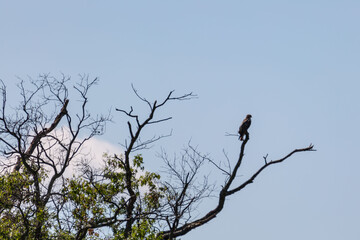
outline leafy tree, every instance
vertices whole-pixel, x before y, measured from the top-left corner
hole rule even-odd
[[[91,87],[97,83],[97,79],[90,81],[87,76],[81,76],[80,81],[72,88],[82,101],[69,101],[70,79],[64,76],[58,79],[45,75],[30,81],[32,88],[25,86],[24,80],[18,85],[22,99],[18,107],[9,110],[6,87],[2,84],[2,105],[0,113],[0,151],[2,155],[0,181],[0,236],[4,239],[146,239],[154,240],[175,239],[212,220],[223,208],[227,197],[240,191],[255,180],[260,173],[272,165],[283,162],[297,152],[313,151],[313,146],[294,150],[283,158],[271,161],[264,157],[265,164],[240,185],[235,185],[234,180],[243,160],[245,147],[249,139],[248,135],[241,144],[239,156],[232,168],[229,158],[225,169],[220,163],[201,153],[196,148],[189,144],[179,158],[170,159],[164,150],[160,156],[164,161],[169,177],[144,170],[144,160],[140,152],[145,150],[152,144],[167,136],[161,135],[145,140],[141,138],[144,129],[171,119],[171,117],[157,119],[156,113],[170,102],[188,100],[196,97],[192,93],[176,96],[172,90],[163,100],[150,102],[139,94],[133,86],[133,90],[139,100],[147,105],[149,110],[147,114],[138,115],[131,106],[129,110],[115,109],[129,118],[127,124],[129,135],[125,141],[123,154],[104,154],[102,167],[93,167],[81,150],[85,142],[94,136],[102,134],[104,125],[110,118],[106,116],[98,116],[92,117],[88,111],[88,93]],[[226,176],[219,192],[214,188],[207,177],[198,182],[202,167],[207,163]],[[199,203],[208,199],[211,195],[217,196],[218,204],[202,216],[194,218],[192,213]],[[67,175],[76,164],[78,174]]]
[[[0,111],[0,151],[3,156],[1,163],[2,170],[1,181],[0,217],[1,219],[0,234],[6,238],[15,239],[48,239],[59,233],[66,240],[67,236],[66,224],[60,221],[63,216],[61,206],[66,199],[63,188],[66,184],[64,173],[68,170],[71,163],[79,154],[84,143],[93,136],[101,134],[108,117],[98,116],[93,119],[87,110],[88,100],[87,96],[90,88],[97,83],[97,79],[90,81],[83,75],[74,88],[80,99],[80,105],[74,103],[81,109],[76,113],[72,115],[68,109],[69,101],[68,97],[69,89],[66,84],[71,80],[64,76],[59,80],[45,75],[36,80],[30,80],[27,86],[24,80],[18,84],[21,100],[18,106],[9,106],[7,90],[3,82],[0,88],[2,95],[2,105]]]

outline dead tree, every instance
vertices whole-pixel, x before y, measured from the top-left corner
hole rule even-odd
[[[189,144],[180,157],[171,160],[164,150],[161,152],[160,156],[164,161],[171,179],[161,183],[165,190],[165,196],[161,201],[161,205],[155,215],[151,216],[156,220],[157,229],[161,229],[157,235],[165,239],[173,239],[180,237],[214,219],[224,208],[227,197],[240,191],[254,181],[259,174],[269,167],[282,162],[289,158],[296,153],[310,151],[314,151],[313,145],[303,148],[294,150],[281,159],[269,161],[264,156],[265,164],[260,168],[248,179],[239,185],[234,185],[234,180],[242,163],[244,156],[245,147],[249,140],[249,134],[247,134],[241,145],[239,156],[233,168],[227,156],[227,169],[222,167],[214,161],[207,155],[203,155],[194,147]],[[128,112],[120,108],[116,110],[123,113],[132,120],[127,122],[130,137],[130,141],[124,145],[125,149],[125,155],[124,159],[120,159],[126,167],[126,186],[130,197],[126,205],[126,219],[125,237],[129,236],[131,232],[131,228],[135,220],[142,217],[146,218],[150,216],[146,214],[140,215],[134,214],[134,204],[137,198],[132,188],[131,173],[129,166],[130,159],[130,155],[136,151],[146,149],[148,145],[160,139],[165,136],[159,136],[142,142],[140,139],[141,131],[152,124],[169,120],[171,117],[154,120],[155,112],[161,107],[171,100],[184,100],[196,97],[192,93],[183,95],[179,97],[172,97],[173,91],[159,104],[157,101],[151,102],[139,95],[137,91],[133,88],[135,93],[139,99],[148,105],[150,112],[144,120],[140,122],[140,116],[135,114],[132,106]],[[199,203],[204,200],[214,195],[214,187],[209,181],[209,176],[203,177],[201,181],[198,181],[201,169],[205,163],[209,163],[226,176],[225,182],[217,194],[218,203],[215,208],[209,211],[201,217],[193,219],[193,213]]]

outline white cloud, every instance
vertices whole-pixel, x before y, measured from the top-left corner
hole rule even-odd
[[[112,144],[97,137],[93,137],[83,143],[76,155],[71,161],[70,164],[66,170],[64,176],[66,177],[70,177],[75,174],[78,175],[78,167],[76,167],[81,161],[85,161],[90,163],[91,167],[96,168],[102,167],[104,153],[111,155],[124,153],[119,145]],[[54,141],[50,138],[43,138],[43,144],[53,145],[49,151],[48,149],[48,154],[52,157],[55,162],[61,163],[65,157],[65,152],[60,149],[62,149],[58,144],[54,145]],[[63,128],[56,130],[53,134],[66,145],[68,144],[71,138],[70,131],[68,128],[64,127]],[[78,137],[77,142],[79,143],[84,140]],[[79,147],[78,143],[73,145],[74,149],[75,148]],[[52,171],[50,167],[48,170]]]
[[[104,152],[110,155],[116,154],[118,155],[124,152],[119,145],[116,145],[100,139],[94,137],[87,141],[86,141],[81,152],[81,153],[88,154],[90,158],[92,163],[96,166],[100,166],[102,162]]]

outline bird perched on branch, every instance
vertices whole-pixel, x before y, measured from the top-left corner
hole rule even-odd
[[[244,141],[243,140],[244,135],[246,135],[248,139],[249,138],[248,129],[250,127],[251,123],[251,119],[252,115],[248,114],[244,120],[243,121],[239,128],[238,132],[240,135],[239,137],[240,141]]]

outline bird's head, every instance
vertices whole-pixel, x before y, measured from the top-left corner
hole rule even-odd
[[[252,118],[252,115],[250,114],[249,113],[246,117],[247,119]]]

